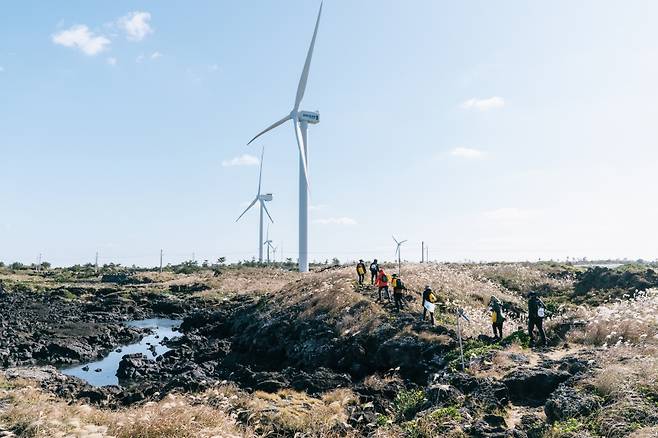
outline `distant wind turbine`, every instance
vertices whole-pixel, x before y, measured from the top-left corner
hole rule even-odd
[[[237,223],[245,214],[251,208],[258,202],[260,207],[259,228],[259,241],[258,245],[259,255],[259,262],[263,262],[263,210],[265,212],[272,223],[274,222],[266,206],[265,202],[272,201],[273,197],[272,193],[262,194],[261,193],[262,173],[264,153],[264,149],[263,147],[261,155],[258,186],[258,190],[255,198],[251,203],[236,220]]]
[[[401,247],[403,243],[407,242],[407,240],[399,241],[398,242],[394,236],[392,236],[392,237],[396,244],[397,245],[395,253],[398,259],[398,276],[402,275],[401,274]]]
[[[309,184],[308,159],[308,146],[307,129],[309,123],[314,124],[319,123],[319,112],[301,111],[299,107],[304,95],[307,83],[313,51],[318,29],[322,10],[322,2],[318,14],[313,35],[299,82],[293,107],[290,113],[278,121],[274,123],[259,133],[247,143],[250,144],[256,139],[267,132],[281,125],[287,121],[292,120],[300,155],[299,166],[299,272],[308,272],[309,268],[308,257],[308,190]]]
[[[270,250],[272,249],[274,250],[273,244],[272,246],[273,241],[269,239],[269,224],[268,224],[266,236],[266,241],[262,244],[267,247],[267,262],[269,265],[270,261]]]

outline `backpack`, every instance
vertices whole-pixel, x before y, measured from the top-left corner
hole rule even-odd
[[[394,288],[397,289],[402,289],[404,288],[404,284],[401,279],[397,279],[394,285]]]
[[[370,267],[370,271],[374,273],[378,271],[378,265],[374,264],[371,264]]]
[[[388,282],[388,278],[387,275],[383,274],[380,278],[380,280],[382,283],[386,283]]]

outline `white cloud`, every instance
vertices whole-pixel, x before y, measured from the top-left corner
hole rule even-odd
[[[484,158],[485,154],[484,152],[476,149],[461,147],[457,147],[450,152],[451,155],[457,157],[468,159],[479,159]]]
[[[154,60],[162,57],[163,56],[160,52],[156,51],[150,55],[150,57],[153,61]]]
[[[3,66],[0,66],[0,73],[4,72],[5,70]]]
[[[501,108],[505,106],[505,100],[501,97],[494,96],[489,98],[480,99],[476,98],[472,98],[464,102],[460,106],[461,108],[469,110],[472,109],[480,111],[487,111],[492,109]]]
[[[332,217],[330,218],[317,219],[312,222],[317,224],[324,225],[339,225],[350,226],[358,224],[355,219],[347,217]]]
[[[134,41],[142,41],[148,34],[153,33],[153,30],[149,23],[151,18],[151,13],[139,11],[134,11],[119,19],[117,23],[118,25],[126,34],[127,39]]]
[[[213,64],[209,66],[208,69],[210,72],[214,72],[218,71],[220,67],[219,66],[218,64]]]
[[[93,56],[105,50],[110,43],[110,40],[100,35],[94,35],[86,25],[75,25],[70,28],[52,35],[52,39],[53,43],[68,47],[77,48],[87,55]]]
[[[110,66],[115,66],[117,63],[117,59],[114,57],[110,57],[108,58],[107,59],[107,64],[112,65]]]
[[[258,158],[254,156],[247,154],[243,154],[243,155],[227,160],[222,161],[221,165],[224,167],[241,166],[249,166],[258,165],[260,162]]]

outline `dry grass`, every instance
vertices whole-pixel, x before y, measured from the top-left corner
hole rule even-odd
[[[100,409],[82,404],[69,404],[39,389],[29,382],[1,379],[0,384],[0,398],[3,408],[0,412],[0,424],[17,435],[39,438],[162,438],[166,437],[179,438],[230,438],[278,435],[291,436],[301,433],[306,437],[350,437],[353,433],[347,425],[347,406],[357,403],[357,396],[349,389],[340,389],[326,393],[320,398],[313,398],[304,393],[288,390],[283,390],[275,394],[260,392],[249,394],[231,385],[221,386],[197,395],[169,395],[163,400],[116,411]]]
[[[209,406],[201,405],[192,405],[186,397],[171,395],[157,403],[148,403],[143,406],[117,411],[102,410],[85,405],[70,405],[30,385],[21,385],[0,392],[3,401],[6,405],[0,416],[2,423],[19,436],[58,438],[132,438],[137,437],[148,438],[162,437],[191,438],[217,437],[228,438],[250,436],[247,432],[240,429],[228,415]]]
[[[585,320],[589,321],[584,329],[571,333],[570,340],[584,344],[607,347],[625,345],[658,345],[658,290],[648,290],[632,298],[620,300],[591,309],[581,308],[578,315]]]

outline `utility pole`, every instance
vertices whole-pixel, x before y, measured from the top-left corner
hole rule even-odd
[[[160,259],[159,272],[162,273],[163,263],[163,251],[161,248],[160,253]]]
[[[98,273],[98,261],[99,255],[98,251],[96,251],[95,258],[95,273]]]
[[[421,263],[424,263],[425,256],[424,241],[422,241],[421,244]]]
[[[41,272],[42,255],[43,254],[39,253],[38,258],[37,268],[37,272]]]
[[[429,264],[430,259],[429,256],[429,246],[426,246],[426,259]]]
[[[192,252],[192,262],[196,261],[195,260],[195,252]]]

